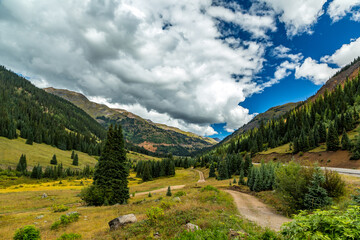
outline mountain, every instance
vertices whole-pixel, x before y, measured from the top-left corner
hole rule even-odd
[[[73,104],[61,98],[48,93],[43,90],[36,87],[27,80],[2,66],[0,66],[0,135],[13,140],[19,136],[26,139],[28,144],[37,143],[43,143],[54,146],[63,150],[76,150],[96,155],[100,154],[100,148],[99,140],[105,139],[106,133],[105,129],[85,112]]]
[[[248,123],[244,125],[238,129],[233,133],[224,139],[223,142],[226,142],[234,137],[242,134],[249,130],[260,127],[259,126],[262,121],[265,123],[270,120],[275,118],[275,119],[282,116],[289,111],[301,104],[301,102],[298,102],[294,103],[287,103],[283,105],[273,107],[269,109],[265,112],[257,115]]]
[[[160,153],[171,153],[175,155],[188,155],[200,149],[212,146],[217,143],[214,139],[202,137],[192,133],[183,131],[177,128],[167,126],[163,124],[154,123],[149,120],[146,120],[132,113],[122,109],[118,109],[110,108],[105,105],[89,101],[85,96],[79,93],[63,89],[47,88],[44,91],[66,99],[85,111],[102,125],[106,127],[112,123],[120,123],[123,128],[124,135],[127,141],[153,152]]]

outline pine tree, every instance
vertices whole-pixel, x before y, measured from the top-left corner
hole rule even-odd
[[[216,177],[215,168],[215,163],[213,163],[215,162],[211,163],[209,173],[209,178],[212,177]]]
[[[245,158],[244,169],[244,175],[247,176],[248,176],[248,174],[250,170],[252,167],[252,162],[251,158],[249,154],[247,154]]]
[[[320,168],[316,168],[315,173],[314,171],[313,177],[311,181],[311,184],[308,188],[308,193],[305,194],[304,201],[304,206],[309,209],[317,209],[330,204],[331,200],[328,196],[327,192],[321,185],[325,180],[325,178],[321,172]]]
[[[32,132],[30,132],[27,139],[25,143],[31,145],[33,145],[33,136]]]
[[[115,125],[115,128],[111,125],[109,128],[103,151],[102,152],[94,173],[94,182],[93,184],[98,191],[102,192],[104,197],[102,201],[98,201],[93,205],[102,205],[106,197],[110,205],[127,202],[129,198],[129,193],[128,182],[127,178],[129,174],[128,164],[129,164],[126,158],[126,151],[124,147],[124,140],[122,132],[122,129],[120,125]]]
[[[74,159],[75,154],[74,149],[71,154],[71,159]]]
[[[172,196],[171,189],[169,185],[167,191],[166,196]]]
[[[351,148],[351,143],[349,139],[345,129],[344,128],[341,141],[341,145],[343,150],[350,150]]]
[[[330,124],[328,131],[326,142],[327,150],[330,151],[336,151],[338,149],[339,141],[339,137],[337,131],[334,126],[333,124]]]
[[[151,196],[152,198],[152,195],[150,191],[148,194],[149,199]]]
[[[222,160],[219,165],[218,170],[218,179],[221,180],[227,179],[229,178],[228,173],[228,169],[227,162],[226,160]]]
[[[241,185],[245,185],[244,174],[244,170],[242,169],[241,168],[240,173],[238,184]]]
[[[233,179],[233,180],[234,185],[235,184],[237,183],[236,178]]]
[[[57,165],[57,159],[55,154],[54,154],[50,162],[50,164],[55,165]]]
[[[18,164],[16,168],[16,172],[17,171],[24,173],[27,171],[27,166],[26,155],[22,154],[19,160]]]
[[[150,181],[152,180],[152,176],[150,168],[150,162],[146,162],[143,169],[142,178],[143,182]]]
[[[78,154],[75,154],[74,156],[72,165],[76,166],[80,165],[79,164]]]

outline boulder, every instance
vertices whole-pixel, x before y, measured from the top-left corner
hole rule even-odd
[[[47,198],[49,196],[45,193],[44,192],[41,198]]]
[[[66,213],[67,216],[69,216],[73,214],[78,214],[78,212],[77,211],[74,211]]]
[[[173,200],[175,202],[181,202],[181,199],[178,197],[174,197]]]
[[[133,214],[127,214],[129,215],[124,215],[119,217],[112,220],[108,223],[110,228],[110,230],[115,230],[124,225],[137,222],[137,219],[135,215]]]
[[[40,219],[44,217],[44,215],[40,215],[34,218],[39,219]]]
[[[191,223],[187,223],[185,226],[187,230],[192,232],[196,230],[199,230],[200,229],[199,226],[196,225]]]

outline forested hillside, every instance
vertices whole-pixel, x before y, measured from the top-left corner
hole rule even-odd
[[[85,96],[79,93],[63,89],[47,88],[44,90],[46,91],[63,98],[71,102],[85,111],[102,125],[107,128],[111,124],[121,124],[126,141],[134,145],[145,149],[151,152],[159,154],[166,154],[171,153],[175,155],[189,155],[195,151],[203,148],[212,146],[217,143],[214,139],[199,136],[195,134],[161,124],[154,123],[149,120],[146,120],[132,113],[122,109],[116,109],[110,108],[105,105],[89,101]]]
[[[100,146],[99,141],[105,137],[105,129],[80,108],[61,98],[47,93],[43,90],[36,87],[27,80],[8,70],[4,67],[0,65],[0,135],[12,139],[17,138],[19,135],[23,138],[27,139],[26,144],[39,143],[45,143],[56,147],[63,150],[70,150],[72,149],[96,155],[100,154]]]
[[[359,57],[339,72],[324,85],[316,95],[284,115],[268,121],[262,121],[259,127],[251,130],[239,136],[234,137],[224,146],[217,147],[214,152],[221,153],[230,153],[251,152],[252,155],[270,148],[274,148],[289,143],[290,148],[293,153],[310,150],[317,147],[322,143],[326,143],[327,149],[331,151],[339,149],[341,144],[342,148],[353,152],[353,159],[360,159],[360,144],[351,142],[345,133],[353,129],[359,124],[360,93],[359,70]],[[342,133],[343,135],[341,142],[339,137]],[[339,78],[340,75],[345,79]],[[327,89],[326,86],[332,86]]]

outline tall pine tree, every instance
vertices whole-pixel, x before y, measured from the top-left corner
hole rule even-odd
[[[334,125],[335,124],[330,124],[328,131],[326,142],[327,150],[330,151],[336,151],[338,149],[339,143],[339,138],[338,133]]]

